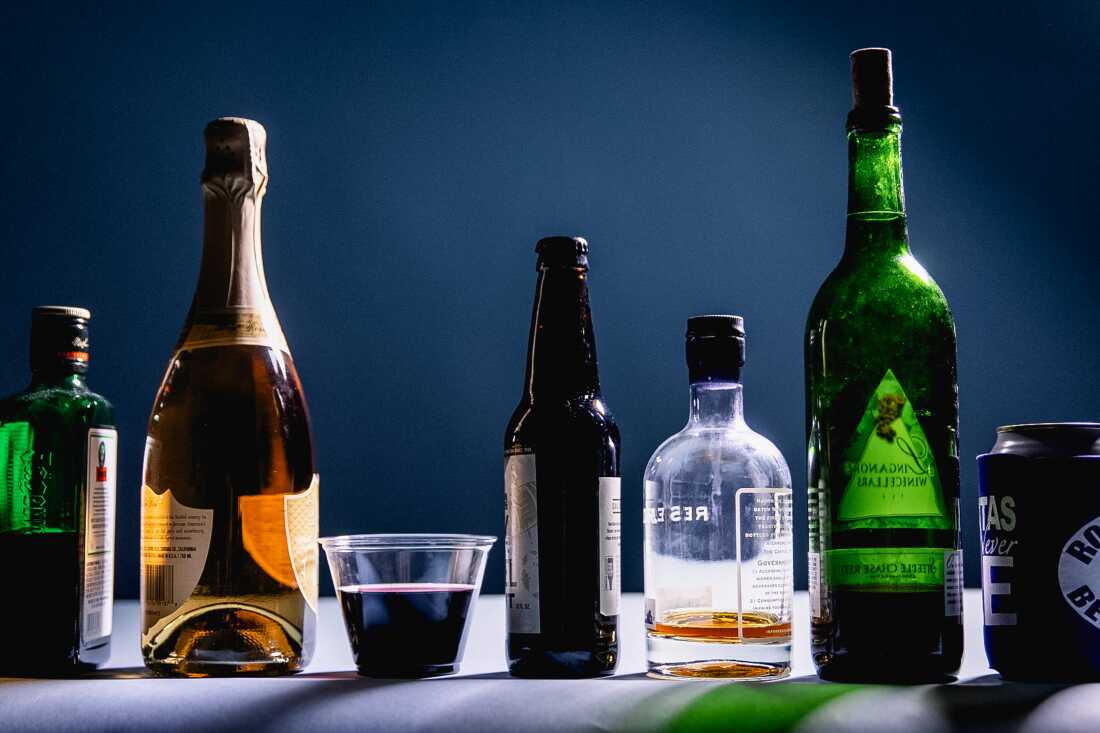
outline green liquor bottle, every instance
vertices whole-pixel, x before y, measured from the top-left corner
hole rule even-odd
[[[820,675],[830,680],[917,681],[950,678],[960,666],[962,647],[962,576],[959,525],[958,411],[955,325],[942,291],[910,252],[905,215],[900,152],[901,115],[893,103],[891,56],[888,49],[868,48],[851,53],[854,107],[848,117],[849,193],[845,254],[817,293],[808,318],[805,340],[808,454],[809,563],[813,656]]]
[[[0,672],[20,674],[62,674],[94,669],[109,658],[112,618],[116,452],[117,439],[111,403],[89,390],[84,377],[89,362],[88,311],[81,308],[49,306],[33,309],[30,345],[31,385],[0,402],[0,557],[4,558],[0,581],[12,596],[0,604],[0,627],[9,632],[0,650]]]

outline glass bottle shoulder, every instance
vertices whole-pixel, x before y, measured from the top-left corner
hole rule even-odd
[[[689,425],[663,442],[652,455],[645,470],[645,481],[666,485],[720,482],[724,488],[789,488],[791,484],[789,468],[778,448],[766,438],[742,423],[735,427],[706,427]]]
[[[595,395],[564,401],[541,400],[534,403],[527,399],[522,399],[514,411],[506,429],[505,450],[517,445],[534,441],[540,433],[547,432],[559,433],[565,430],[576,430],[580,435],[589,434],[604,436],[618,444],[619,432],[613,413],[601,396]]]
[[[954,321],[946,298],[938,284],[907,249],[896,253],[845,254],[820,287],[811,306],[807,323],[807,333],[822,328],[826,322],[850,322],[857,325],[905,326],[920,329],[947,329],[954,335]]]
[[[0,404],[0,423],[27,422],[31,423],[54,422],[77,423],[89,425],[114,425],[114,412],[112,404],[104,397],[90,390],[85,385],[57,384],[33,385],[22,391],[6,398]]]

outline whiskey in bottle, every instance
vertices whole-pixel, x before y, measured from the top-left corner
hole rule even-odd
[[[851,55],[855,105],[848,117],[849,189],[845,253],[821,287],[809,313],[805,337],[810,543],[809,559],[813,658],[822,677],[839,680],[930,681],[951,677],[959,667],[962,649],[962,562],[959,529],[958,413],[955,326],[942,291],[910,252],[903,195],[900,146],[901,116],[893,101],[891,57],[887,48],[858,50]]]
[[[612,674],[618,661],[618,624],[620,589],[620,439],[617,425],[601,395],[588,290],[588,243],[581,238],[553,237],[537,242],[538,272],[523,395],[506,429],[504,444],[505,457],[507,652],[510,674],[523,677],[586,677]]]
[[[793,598],[792,494],[787,463],[772,442],[751,429],[744,418],[742,368],[745,363],[745,331],[741,317],[709,314],[688,319],[686,343],[690,401],[687,425],[656,448],[644,473],[645,617],[649,676],[664,678],[778,679],[790,674],[791,622]]]
[[[267,291],[260,243],[260,209],[268,178],[263,127],[252,121],[225,117],[208,124],[202,187],[205,208],[202,264],[191,309],[153,406],[145,449],[141,544],[142,651],[146,665],[155,673],[191,676],[290,673],[304,668],[313,650],[317,602],[317,551],[318,491],[308,412],[296,369]]]
[[[114,542],[117,439],[112,404],[89,389],[84,377],[89,363],[89,312],[81,307],[46,306],[33,309],[30,344],[31,385],[0,402],[0,557],[4,558],[0,578],[9,595],[0,604],[0,627],[10,632],[0,650],[0,674],[67,674],[92,670],[106,662],[110,653],[114,567]]]

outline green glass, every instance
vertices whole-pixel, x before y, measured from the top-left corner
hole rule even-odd
[[[110,647],[110,620],[88,619],[90,595],[111,595],[111,588],[85,588],[85,581],[110,584],[113,580],[113,474],[115,459],[114,417],[112,404],[89,389],[83,374],[85,363],[58,359],[49,364],[37,363],[29,387],[0,401],[0,558],[0,583],[9,595],[0,606],[0,625],[8,634],[0,653],[0,671],[7,673],[62,673],[97,667],[108,659]],[[90,525],[86,511],[89,482],[101,488],[109,484],[109,491],[96,493],[102,520],[109,522],[109,548],[85,546]],[[85,562],[111,563],[106,575],[86,571]],[[111,604],[96,603],[95,611],[110,614]]]
[[[962,648],[959,513],[958,415],[955,324],[942,291],[910,252],[905,213],[900,150],[901,122],[896,108],[883,106],[870,111],[857,109],[849,118],[849,194],[845,251],[838,265],[821,286],[810,310],[805,338],[813,659],[825,678],[857,680],[920,680],[951,676],[959,666]]]

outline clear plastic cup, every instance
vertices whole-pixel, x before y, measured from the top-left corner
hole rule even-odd
[[[372,677],[421,678],[458,672],[473,611],[482,582],[486,556],[497,538],[489,536],[431,534],[373,534],[321,538],[342,611],[359,674]]]

